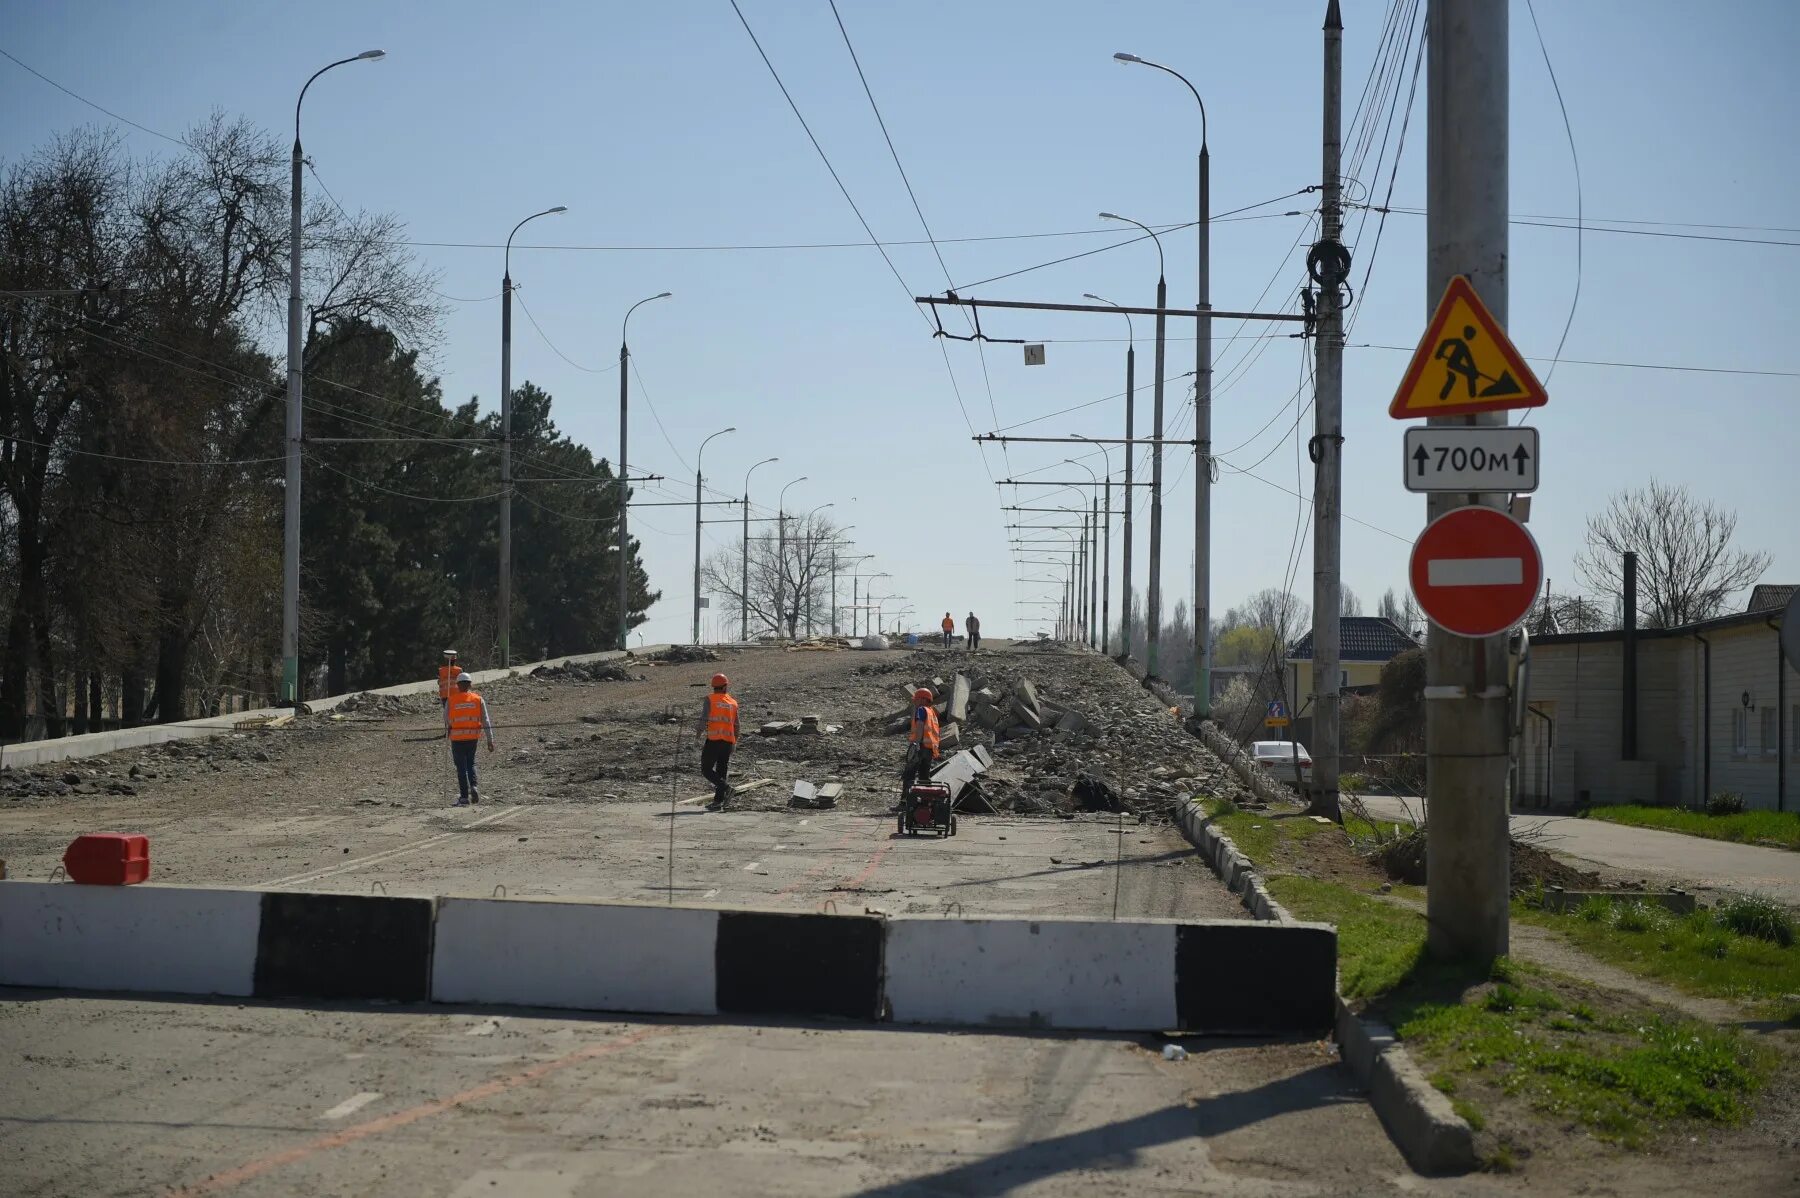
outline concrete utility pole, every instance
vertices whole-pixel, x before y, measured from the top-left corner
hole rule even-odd
[[[384,51],[372,50],[331,63],[315,72],[304,84],[296,101],[295,137],[291,152],[289,290],[287,318],[287,386],[285,487],[284,496],[282,674],[280,705],[293,706],[300,702],[299,657],[300,544],[303,431],[303,313],[301,289],[303,253],[302,223],[304,159],[300,134],[301,107],[312,82],[331,69],[354,61],[382,59]]]
[[[622,320],[619,365],[620,382],[619,403],[620,442],[618,467],[619,507],[618,551],[619,555],[617,650],[626,651],[629,622],[629,539],[627,513],[629,504],[628,457],[628,387],[629,365],[628,330],[629,319],[636,308],[646,303],[668,297],[672,294],[666,291],[633,303]]]
[[[1341,194],[1342,19],[1338,0],[1329,0],[1324,26],[1321,236],[1308,261],[1319,287],[1316,356],[1315,432],[1310,453],[1316,465],[1314,490],[1313,683],[1312,778],[1309,811],[1341,822],[1338,788],[1340,759],[1341,549],[1343,330],[1343,285],[1350,261],[1341,244],[1342,217]]]
[[[1150,555],[1146,618],[1146,675],[1156,676],[1161,613],[1161,589],[1160,585],[1164,416],[1164,376],[1166,320],[1164,313],[1167,299],[1166,273],[1160,239],[1147,225],[1109,213],[1101,213],[1099,218],[1124,221],[1143,229],[1156,245],[1159,259],[1159,275],[1156,294],[1153,405],[1153,433],[1151,503]]]
[[[1098,649],[1100,640],[1099,615],[1100,605],[1099,584],[1100,570],[1097,564],[1099,560],[1100,502],[1098,495],[1090,496],[1089,545],[1089,567],[1088,571],[1090,624],[1089,631],[1089,647]]]
[[[1506,637],[1464,638],[1434,629],[1427,644],[1427,694],[1456,695],[1426,700],[1428,772],[1428,949],[1435,957],[1486,962],[1509,951],[1508,716]],[[1427,319],[1454,275],[1465,275],[1502,327],[1508,316],[1509,12],[1508,0],[1428,0]],[[1428,519],[1465,505],[1503,506],[1502,494],[1448,493],[1428,497]],[[1506,412],[1434,419],[1435,425],[1505,424]]]
[[[1131,634],[1133,515],[1135,491],[1133,487],[1133,464],[1130,446],[1134,438],[1134,399],[1135,339],[1130,314],[1122,312],[1128,324],[1128,348],[1126,358],[1125,409],[1125,440],[1127,448],[1124,458],[1124,474],[1125,494],[1122,517],[1121,654],[1128,655],[1130,651]],[[1119,307],[1111,301],[1090,293],[1084,293],[1084,297]],[[1111,473],[1108,465],[1109,489]]]
[[[501,383],[501,476],[499,554],[498,642],[501,669],[510,666],[511,599],[511,545],[512,435],[511,431],[512,395],[510,383],[511,363],[511,309],[510,248],[513,238],[524,224],[543,216],[564,213],[567,207],[557,206],[529,216],[517,224],[507,238],[503,261]]]

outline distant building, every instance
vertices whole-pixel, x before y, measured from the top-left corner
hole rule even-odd
[[[1339,621],[1340,649],[1339,691],[1357,693],[1371,693],[1378,687],[1382,669],[1392,659],[1409,650],[1421,647],[1421,643],[1392,620],[1378,616],[1343,616]],[[1306,707],[1313,693],[1313,633],[1309,631],[1290,648],[1284,661],[1288,669],[1287,704],[1296,717],[1293,727],[1293,738],[1306,744],[1311,736],[1311,718]],[[1286,737],[1285,730],[1269,734]]]
[[[1695,806],[1719,791],[1737,792],[1755,809],[1800,810],[1793,777],[1800,766],[1800,673],[1783,662],[1779,642],[1782,611],[1796,586],[1757,586],[1742,613],[1673,628],[1636,630],[1636,695],[1625,695],[1625,630],[1533,637],[1526,718],[1517,790],[1520,804],[1569,808],[1587,804],[1635,803]],[[1626,710],[1636,714],[1636,753],[1625,760]]]

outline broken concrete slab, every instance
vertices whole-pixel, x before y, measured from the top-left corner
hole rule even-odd
[[[798,733],[801,729],[801,721],[793,720],[765,722],[759,729],[760,734],[764,736],[772,736]]]
[[[940,749],[946,751],[959,748],[961,744],[961,736],[960,725],[950,724],[940,729]]]
[[[970,718],[977,726],[991,730],[998,729],[1006,717],[996,706],[983,703],[974,706],[971,711]]]
[[[952,719],[960,722],[966,720],[971,690],[968,678],[959,672],[952,681],[947,715]]]
[[[1011,703],[1011,712],[1018,722],[1029,730],[1038,730],[1044,726],[1044,720],[1035,703],[1027,701],[1022,695],[1015,693]]]
[[[1079,712],[1067,711],[1059,718],[1056,724],[1057,731],[1068,733],[1074,733],[1084,731],[1087,726],[1085,718]]]
[[[1035,684],[1027,680],[1021,680],[1013,690],[1013,703],[1016,708],[1022,705],[1037,716],[1040,708],[1040,699]]]
[[[793,784],[792,799],[796,801],[795,805],[811,805],[816,798],[819,792],[817,787],[809,781],[798,780]]]
[[[949,786],[953,803],[967,785],[977,777],[986,772],[992,760],[983,751],[980,755],[974,749],[959,752],[948,758],[933,771],[932,781]]]

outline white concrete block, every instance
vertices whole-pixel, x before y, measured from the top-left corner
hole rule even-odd
[[[550,900],[444,898],[439,901],[433,956],[432,1000],[436,1002],[476,1002],[608,1011],[702,1014],[716,1013],[715,947],[719,912],[705,909]]]
[[[0,883],[0,985],[241,996],[253,993],[262,895],[252,891],[135,885],[122,887],[10,881]]]
[[[1060,920],[900,918],[889,921],[885,957],[886,989],[894,1022],[1082,1029],[1143,1030],[1176,1027],[1176,925],[1163,923]]]

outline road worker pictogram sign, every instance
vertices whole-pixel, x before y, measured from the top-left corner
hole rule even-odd
[[[1542,406],[1548,401],[1547,393],[1499,324],[1482,303],[1465,275],[1451,279],[1389,408],[1390,415],[1400,420]]]

